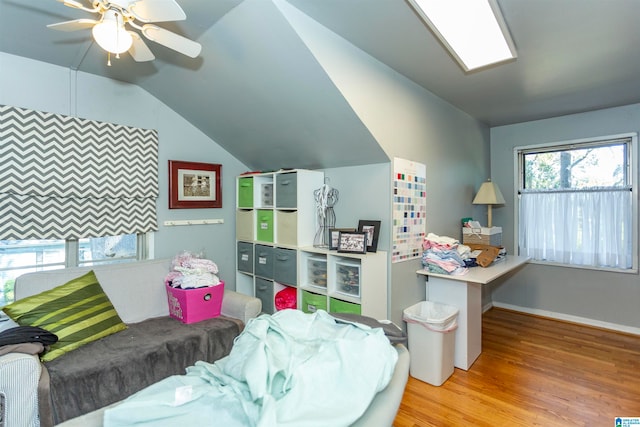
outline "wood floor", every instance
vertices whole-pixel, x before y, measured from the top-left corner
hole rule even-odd
[[[640,417],[640,337],[567,323],[495,308],[483,315],[483,352],[468,371],[455,368],[453,374],[442,386],[437,387],[410,377],[394,425],[400,427],[449,426],[614,426],[614,417]]]

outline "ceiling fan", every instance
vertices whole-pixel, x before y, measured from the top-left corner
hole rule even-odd
[[[48,28],[63,31],[73,31],[91,28],[93,36],[98,45],[109,53],[108,65],[110,65],[110,54],[114,53],[118,59],[119,54],[128,51],[134,60],[138,62],[150,61],[156,58],[137,32],[127,29],[127,25],[132,28],[137,30],[146,38],[192,58],[197,57],[201,51],[201,44],[153,24],[157,22],[177,21],[186,19],[185,13],[175,0],[92,0],[92,6],[88,7],[80,1],[74,0],[57,0],[65,5],[74,8],[83,10],[87,12],[100,14],[100,19],[78,19],[47,25]]]

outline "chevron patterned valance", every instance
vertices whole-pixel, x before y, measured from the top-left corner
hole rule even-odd
[[[147,232],[157,230],[156,207],[155,201],[158,196],[158,139],[156,130],[142,129],[7,106],[0,106],[0,239],[66,239]]]

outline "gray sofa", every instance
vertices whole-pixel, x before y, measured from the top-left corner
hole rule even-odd
[[[353,424],[349,427],[392,427],[403,396],[409,373],[410,357],[407,349],[404,345],[400,344],[395,346],[399,356],[392,378],[386,388],[377,394],[363,415]],[[61,424],[56,427],[102,427],[104,412],[107,408],[106,407],[80,417],[71,420]]]
[[[162,319],[185,331],[202,327],[206,329],[206,322],[188,325],[183,325],[175,320],[166,318],[169,311],[163,286],[158,286],[157,281],[162,279],[169,269],[170,260],[161,260],[136,263],[114,265],[94,268],[98,279],[125,323],[138,324],[142,325],[141,332],[145,331],[147,319]],[[0,357],[0,394],[15,387],[15,382],[31,385],[26,393],[15,393],[7,392],[6,426],[37,426],[37,423],[28,423],[24,413],[26,408],[35,408],[35,415],[37,419],[37,407],[34,403],[36,393],[33,384],[37,383],[40,372],[40,364],[34,356],[11,354]],[[352,427],[388,427],[392,425],[402,398],[409,371],[409,353],[404,345],[396,345],[399,356],[392,379],[387,387],[377,394],[367,410]],[[53,287],[85,273],[88,269],[76,269],[58,270],[24,275],[16,282],[16,298],[20,299]],[[221,314],[229,319],[238,319],[244,323],[259,313],[261,309],[260,300],[226,290]],[[89,401],[93,408],[87,408],[76,417],[60,423],[59,427],[102,427],[103,412],[107,407],[117,405],[118,401],[105,402],[84,394],[76,397],[78,401]],[[18,378],[14,375],[13,385],[4,386],[2,380],[7,364],[13,364],[16,358],[25,366],[18,370],[27,375]],[[76,360],[83,360],[82,347],[60,358],[75,354]],[[110,355],[106,354],[101,358],[102,363],[109,363]],[[132,289],[130,283],[145,283],[146,285]],[[17,415],[19,422],[13,423],[9,420],[12,415]],[[122,394],[121,400],[130,395],[128,391]],[[177,374],[184,374],[185,364]],[[114,335],[128,332],[124,330]],[[152,285],[153,289],[144,287]]]
[[[119,401],[141,389],[171,375],[184,374],[185,368],[200,360],[212,362],[229,354],[235,338],[249,319],[258,315],[262,309],[260,299],[225,290],[221,317],[187,325],[169,317],[164,278],[170,269],[171,261],[165,259],[138,262],[113,264],[88,268],[73,268],[26,274],[18,278],[15,284],[15,295],[18,300],[58,286],[93,269],[101,285],[128,329],[90,343],[42,365],[35,355],[12,353],[0,356],[0,427],[52,425],[74,418]]]

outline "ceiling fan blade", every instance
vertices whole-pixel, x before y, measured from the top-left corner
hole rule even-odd
[[[139,0],[130,4],[128,10],[139,20],[146,23],[153,22],[157,22],[178,21],[186,19],[186,15],[181,7],[177,4],[175,0]]]
[[[68,32],[80,30],[87,29],[92,27],[100,21],[89,19],[75,19],[77,20],[66,21],[47,25],[47,27],[53,29],[61,31],[66,31]]]
[[[142,26],[141,31],[146,38],[192,58],[197,57],[201,51],[201,45],[196,42],[152,24],[146,24]]]
[[[155,59],[155,57],[151,51],[141,38],[137,33],[132,31],[127,31],[131,34],[133,41],[132,45],[128,52],[136,62],[142,62],[151,61]]]
[[[93,13],[98,11],[99,7],[94,6],[93,8],[86,7],[82,2],[74,0],[56,0],[61,3],[62,3],[66,6],[82,10]]]
[[[60,2],[69,7],[81,9],[85,7],[83,4],[78,1],[74,0],[58,0],[58,2]]]

